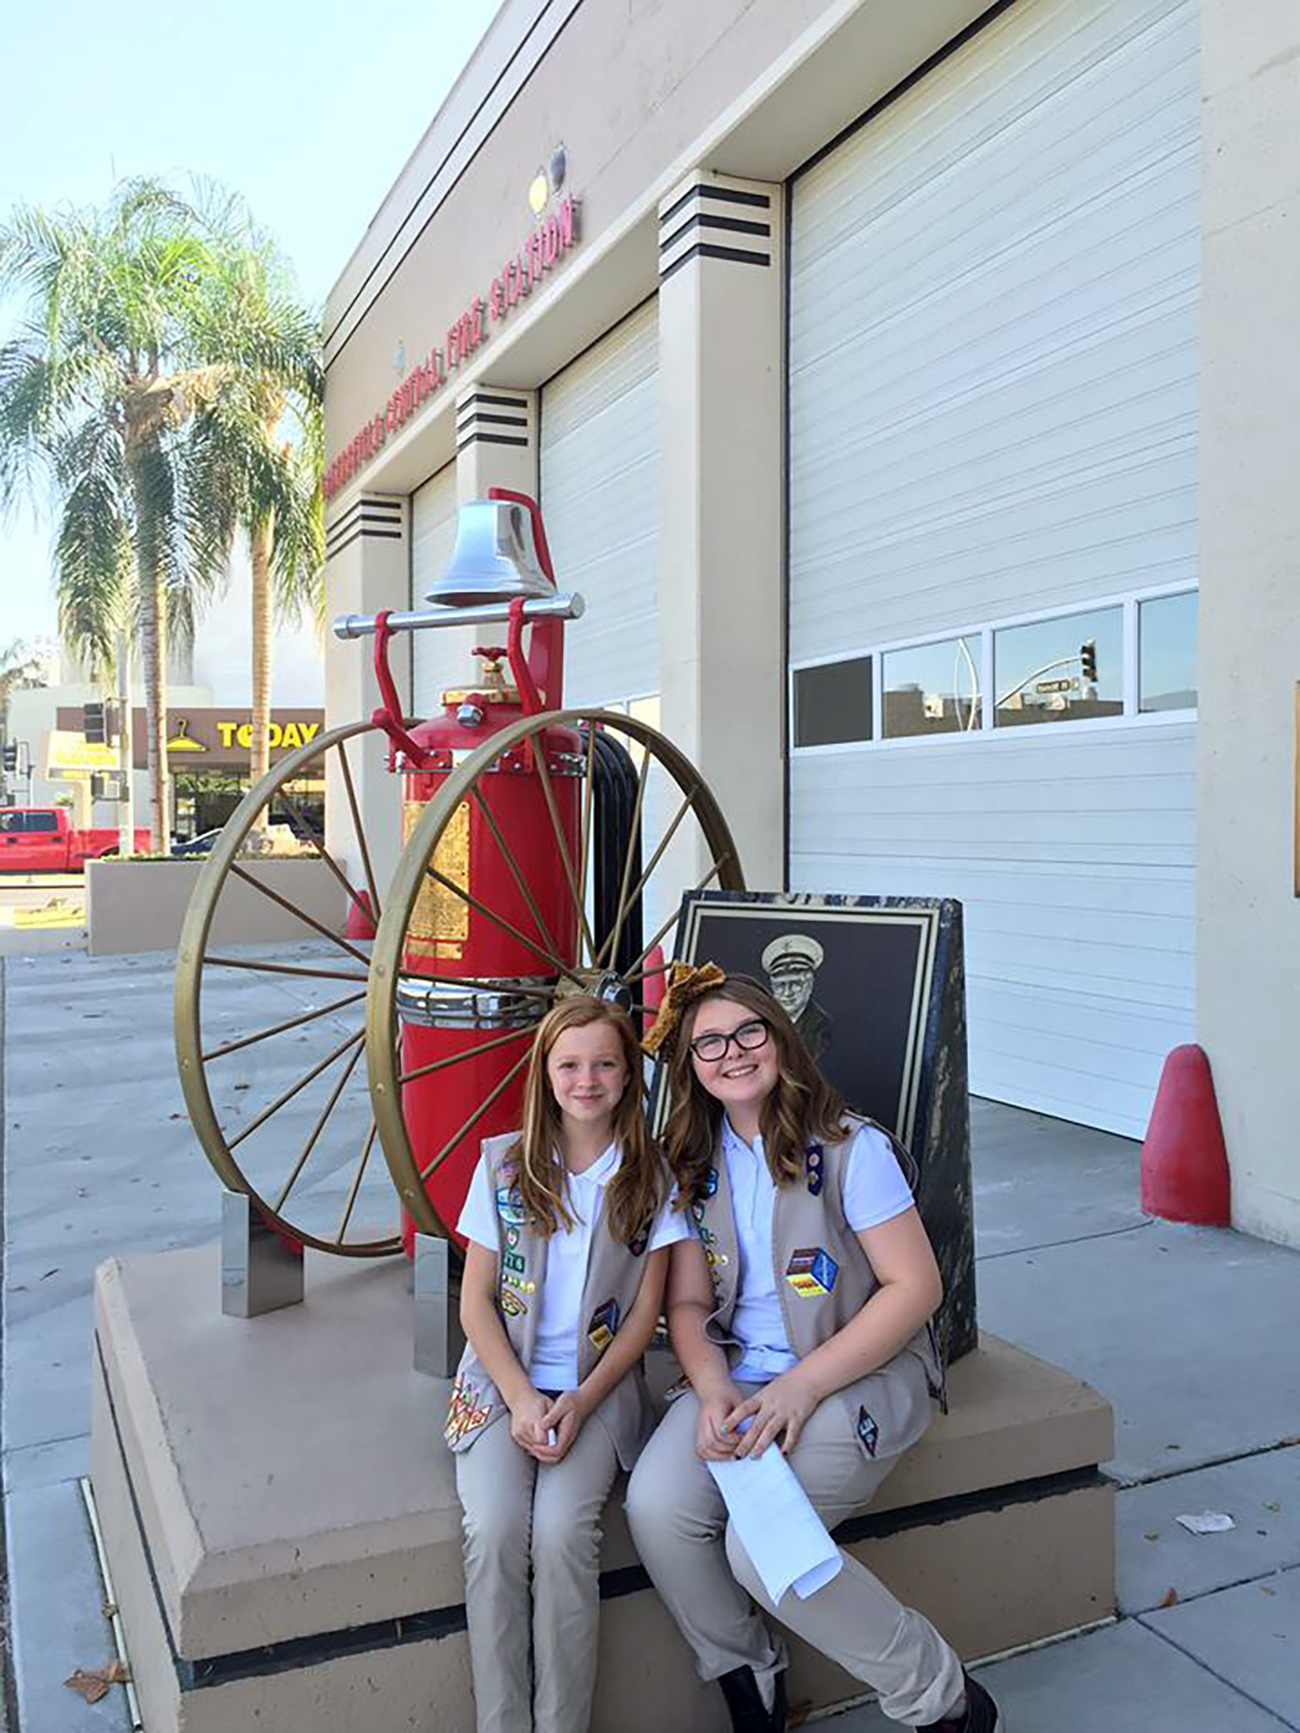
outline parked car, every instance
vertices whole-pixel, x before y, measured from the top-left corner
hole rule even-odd
[[[204,856],[210,852],[221,832],[219,828],[212,828],[187,839],[173,840],[170,852],[173,858],[182,858]]]
[[[87,859],[108,857],[119,853],[120,831],[113,827],[78,829],[71,824],[67,811],[60,807],[0,807],[0,872],[81,872]],[[150,834],[146,826],[135,829],[135,851],[146,852],[150,846]]]

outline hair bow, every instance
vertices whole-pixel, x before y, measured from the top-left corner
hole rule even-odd
[[[708,993],[726,982],[726,973],[717,965],[709,961],[697,967],[678,961],[669,964],[667,989],[653,1025],[641,1043],[643,1051],[653,1058],[658,1057],[664,1048],[669,1054],[676,1042],[684,1014],[691,1006]]]

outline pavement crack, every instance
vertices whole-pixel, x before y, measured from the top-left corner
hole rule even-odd
[[[1125,1491],[1178,1479],[1210,1469],[1227,1466],[1292,1449],[1300,1449],[1300,1440],[1292,1435],[1280,1440],[1241,1451],[1233,1452],[1137,1477],[1126,1477],[1102,1471],[1121,1491]]]
[[[1140,1222],[1123,1227],[1063,1238],[1059,1240],[1015,1247],[1000,1251],[977,1254],[975,1263],[988,1262],[1004,1258],[1027,1255],[1049,1249],[1055,1249],[1148,1231],[1157,1224],[1152,1217]]]

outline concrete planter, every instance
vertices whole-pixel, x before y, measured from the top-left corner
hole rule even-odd
[[[184,919],[204,864],[200,861],[90,861],[86,869],[86,920],[90,956],[177,949]],[[341,885],[320,859],[274,859],[240,862],[254,880],[264,884],[332,930],[343,933],[347,899]],[[225,885],[212,928],[212,939],[224,944],[311,940],[319,935],[251,886],[231,877]]]

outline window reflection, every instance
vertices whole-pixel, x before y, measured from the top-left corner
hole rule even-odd
[[[1144,712],[1191,709],[1197,705],[1197,631],[1198,599],[1196,591],[1142,602],[1139,607],[1139,709]]]
[[[1117,716],[1123,714],[1123,609],[1114,606],[1003,629],[994,633],[995,726],[1001,727]]]
[[[976,635],[943,640],[935,643],[886,653],[883,658],[883,732],[886,738],[972,731],[981,727],[981,699],[979,691],[980,638]]]
[[[808,746],[868,740],[872,738],[872,677],[870,656],[796,670],[794,674],[794,746]]]

